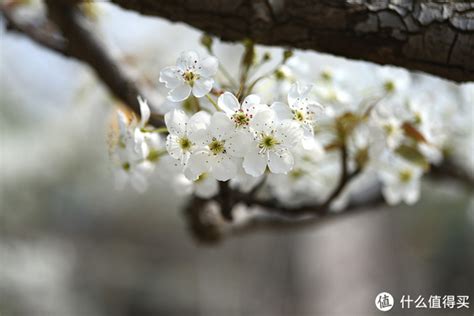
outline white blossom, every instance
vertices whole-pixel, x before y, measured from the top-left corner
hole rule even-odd
[[[193,51],[184,51],[178,58],[175,66],[170,66],[163,69],[160,73],[159,81],[165,83],[166,87],[170,89],[168,96],[168,100],[175,102],[183,101],[189,97],[191,93],[197,98],[201,98],[210,92],[213,86],[214,82],[213,76],[216,74],[218,67],[218,61],[215,57],[210,56],[201,60],[198,54]]]
[[[409,204],[414,204],[419,199],[420,187],[420,179],[423,172],[421,168],[407,162],[400,158],[394,158],[384,168],[379,169],[379,176],[383,184],[382,192],[388,204],[393,205],[402,202]]]
[[[227,116],[231,119],[237,128],[247,128],[257,112],[268,109],[268,106],[264,104],[261,104],[261,100],[259,96],[255,95],[251,95],[247,96],[241,104],[238,100],[231,92],[226,92],[218,98],[218,104],[219,108],[225,112]]]
[[[279,121],[276,116],[274,110],[266,110],[258,112],[250,123],[250,127],[253,134],[253,141],[250,145],[247,152],[244,157],[243,166],[246,172],[253,176],[259,176],[264,173],[267,165],[271,173],[286,173],[290,171],[294,163],[294,159],[290,150],[300,142],[303,136],[303,133],[298,124],[292,121]]]
[[[223,112],[215,112],[205,127],[194,134],[193,140],[197,147],[195,151],[191,156],[185,170],[185,174],[190,180],[194,180],[204,173],[212,175],[216,179],[222,181],[226,181],[234,177],[237,172],[237,164],[242,162],[240,158],[245,154],[245,148],[250,141],[250,136],[247,132],[235,129],[234,123]]]
[[[199,131],[206,128],[210,119],[208,114],[202,111],[195,114],[190,118],[183,112],[185,111],[175,109],[165,114],[165,123],[168,129],[169,134],[166,141],[166,148],[169,154],[175,159],[179,160],[184,165],[186,165],[191,154],[196,146],[195,142],[193,140],[199,139]]]
[[[275,112],[280,120],[292,120],[299,124],[303,131],[303,147],[306,149],[312,149],[317,145],[314,136],[314,127],[318,119],[322,114],[324,110],[323,106],[310,98],[309,94],[312,88],[312,85],[302,85],[296,82],[291,88],[288,94],[288,105],[281,102],[274,102],[271,107]]]

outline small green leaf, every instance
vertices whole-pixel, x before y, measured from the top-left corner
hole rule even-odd
[[[406,160],[421,167],[426,170],[427,169],[429,169],[429,164],[428,162],[422,153],[415,147],[410,146],[406,145],[401,145],[396,149],[396,153]]]

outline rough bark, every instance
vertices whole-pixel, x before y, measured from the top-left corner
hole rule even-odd
[[[136,96],[143,95],[139,88],[124,72],[119,65],[107,52],[100,41],[95,35],[91,27],[76,6],[72,5],[75,1],[62,0],[64,1],[52,0],[47,0],[48,15],[58,28],[61,34],[56,36],[44,37],[34,36],[37,32],[33,30],[28,33],[24,31],[31,29],[17,24],[9,17],[8,10],[2,10],[3,14],[9,22],[16,30],[23,31],[37,42],[65,56],[75,58],[89,65],[95,72],[98,77],[109,89],[111,93],[134,111],[139,117],[140,113],[140,106]],[[156,117],[150,117],[150,123],[158,127],[164,125],[163,119]]]
[[[111,0],[124,8],[134,10],[147,15],[160,16],[173,21],[181,21],[226,40],[233,41],[250,38],[261,44],[309,49],[355,59],[360,59],[382,64],[390,64],[425,72],[459,82],[474,81],[474,2],[446,1],[383,0],[376,1],[350,0],[343,1],[291,0],[203,0],[199,1],[177,0]]]

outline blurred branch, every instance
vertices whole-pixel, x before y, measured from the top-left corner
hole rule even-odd
[[[443,163],[437,166],[432,166],[430,171],[428,175],[431,179],[444,181],[447,180],[452,180],[457,182],[465,186],[469,190],[474,190],[474,174],[461,168],[457,166],[450,160],[445,160]]]
[[[343,211],[337,212],[330,212],[329,207],[315,206],[306,206],[298,208],[283,208],[277,204],[246,201],[237,201],[235,205],[244,204],[253,209],[247,209],[247,218],[242,221],[231,222],[222,220],[222,219],[212,205],[212,201],[200,199],[194,196],[190,201],[184,211],[184,215],[191,233],[198,242],[209,244],[213,244],[227,237],[252,233],[259,231],[285,231],[296,230],[321,224],[334,219],[338,219],[364,212],[379,210],[381,206],[386,206],[385,202],[381,193],[377,192],[367,199],[362,201],[352,201]]]
[[[137,96],[142,94],[134,82],[122,71],[117,62],[108,55],[99,39],[95,36],[94,32],[81,11],[73,1],[61,0],[55,0],[53,1],[46,1],[51,20],[57,27],[61,34],[55,34],[53,30],[47,30],[30,25],[24,25],[16,22],[9,8],[5,5],[1,6],[2,13],[6,20],[10,29],[23,33],[37,43],[58,53],[64,56],[75,58],[87,64],[93,68],[98,78],[108,87],[112,94],[128,106],[139,116],[140,114],[140,107]],[[164,126],[164,121],[159,117],[152,116],[149,123],[157,127]]]
[[[240,41],[248,38],[260,44],[308,49],[355,59],[360,59],[381,64],[391,64],[409,69],[422,71],[459,82],[474,81],[474,27],[472,21],[474,3],[467,1],[374,1],[362,0],[358,1],[280,0],[205,0],[197,1],[163,0],[111,0],[117,5],[143,14],[162,17],[172,21],[183,22],[228,41]]]
[[[5,5],[1,5],[0,8],[2,14],[6,22],[7,31],[15,31],[26,35],[35,42],[40,45],[64,56],[68,56],[68,53],[66,49],[66,44],[63,38],[59,34],[55,34],[49,29],[47,29],[45,24],[42,25],[24,24],[17,23],[12,13],[9,8]]]
[[[282,205],[276,200],[260,200],[253,194],[247,194],[236,191],[231,192],[231,204],[226,206],[226,216],[219,216],[218,211],[209,206],[214,200],[205,200],[195,197],[191,199],[185,211],[185,215],[192,233],[199,242],[214,243],[228,236],[245,234],[263,230],[282,231],[297,229],[323,223],[329,220],[336,219],[366,211],[377,210],[383,206],[387,206],[380,190],[368,195],[364,200],[352,200],[343,211],[337,212],[330,211],[330,205],[340,194],[347,185],[362,171],[358,169],[349,174],[342,169],[340,182],[326,201],[320,204],[310,204],[297,207],[287,207]],[[428,178],[443,180],[451,179],[462,184],[469,190],[474,190],[474,179],[472,175],[464,171],[448,161],[434,168],[433,166]],[[239,205],[245,205],[247,214],[243,222],[228,220],[236,217],[231,214],[229,218],[229,207],[231,213]],[[220,206],[222,196],[218,194],[217,201]],[[341,150],[341,158],[344,158],[344,150]]]

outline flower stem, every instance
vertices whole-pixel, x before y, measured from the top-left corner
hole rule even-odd
[[[231,86],[237,87],[238,85],[236,81],[234,80],[230,74],[223,65],[219,64],[219,69],[229,82]]]
[[[157,133],[168,133],[168,131],[167,127],[160,127],[153,130],[153,131]]]
[[[220,109],[216,102],[208,95],[210,94],[207,94],[205,95],[208,100],[209,100],[216,110],[216,111],[220,111]]]

